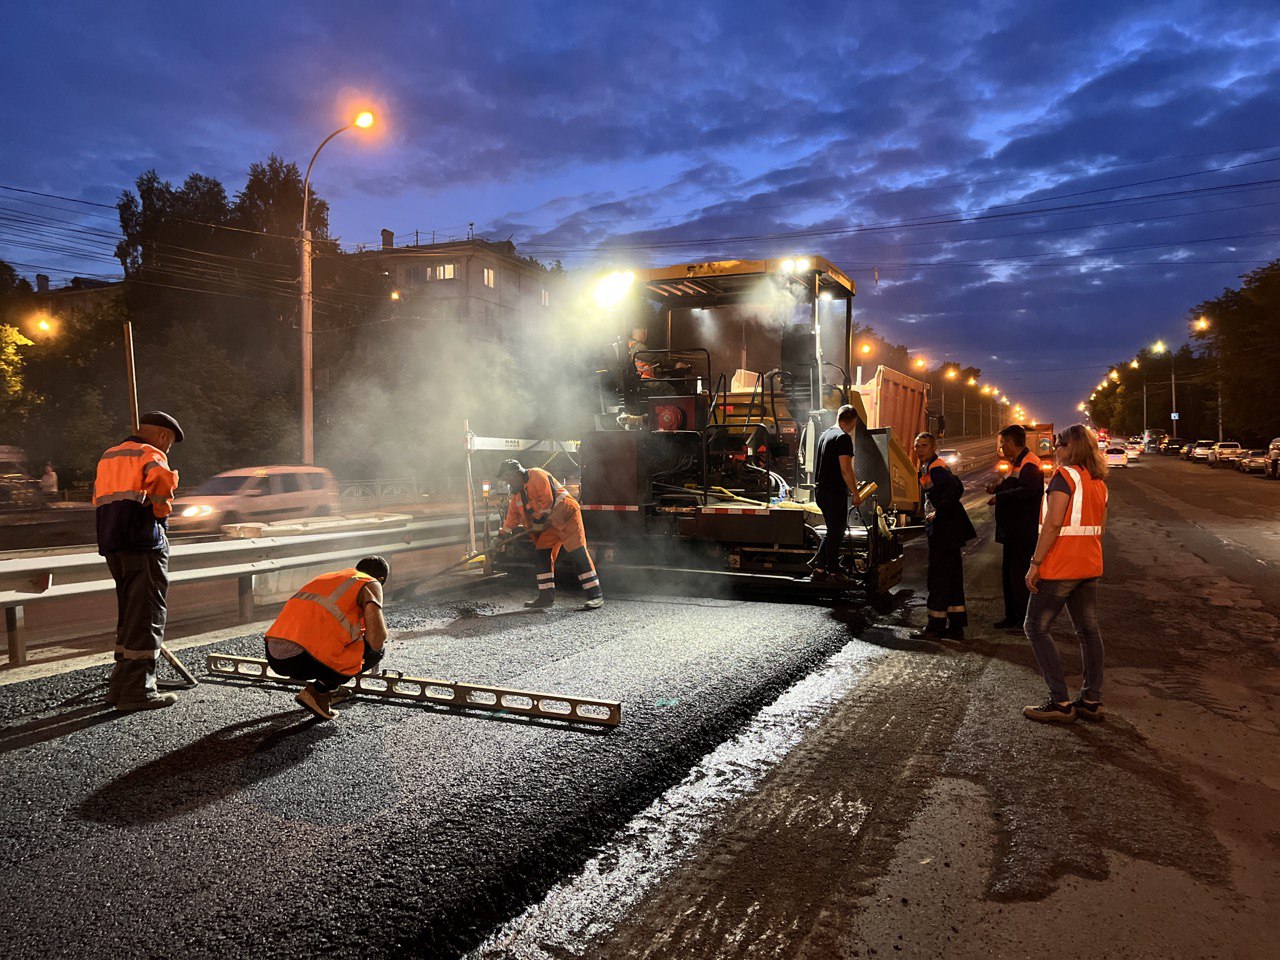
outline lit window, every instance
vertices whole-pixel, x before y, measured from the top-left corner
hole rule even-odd
[[[496,285],[496,272],[493,268],[485,267],[483,270],[483,282],[486,287],[494,288]]]
[[[452,263],[440,264],[436,269],[436,279],[441,280],[446,280],[455,279],[456,275],[456,265]]]
[[[549,307],[550,300],[549,291],[544,288],[541,291],[541,305],[545,307]]]

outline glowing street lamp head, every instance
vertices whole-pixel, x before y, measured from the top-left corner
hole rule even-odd
[[[967,385],[971,387],[977,384],[976,378],[970,377],[967,381]]]
[[[946,378],[952,380],[957,379],[959,375],[958,371],[954,368],[949,368],[946,373]]]
[[[390,299],[394,301],[400,300],[401,296],[399,291],[392,291],[390,294]]]
[[[923,358],[918,358],[914,360],[914,365],[916,369],[923,370],[926,366],[926,360]]]
[[[1109,378],[1113,381],[1119,381],[1119,374],[1117,370],[1113,369],[1109,373]]]
[[[595,298],[598,305],[605,308],[613,307],[619,304],[627,294],[635,279],[634,274],[630,271],[616,271],[605,276],[597,283],[595,291]]]
[[[992,392],[990,386],[984,385],[981,389],[982,394],[988,395]]]
[[[1206,332],[1211,326],[1209,319],[1205,316],[1200,316],[1195,322],[1194,327],[1197,332]]]
[[[1153,353],[1157,354],[1161,354],[1167,351],[1167,347],[1163,340],[1158,340],[1151,348]]]
[[[1077,410],[1080,412],[1084,412],[1086,407],[1086,403],[1082,402],[1077,405]]]
[[[873,350],[871,343],[867,342],[863,342],[859,347],[859,352],[864,356],[869,355]]]
[[[372,126],[374,122],[374,116],[371,112],[365,111],[358,114],[354,121],[354,125],[362,129],[366,129]]]
[[[48,320],[42,317],[37,324],[38,329],[44,332],[51,331],[52,327]]]
[[[1130,368],[1135,369],[1139,369],[1139,363],[1137,359],[1133,359],[1129,364]]]

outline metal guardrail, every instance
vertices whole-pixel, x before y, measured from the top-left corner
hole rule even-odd
[[[403,526],[288,537],[273,537],[174,545],[171,550],[169,570],[170,584],[232,579],[239,580],[239,622],[250,622],[254,616],[253,576],[306,566],[348,563],[368,554],[388,555],[467,543],[469,526],[465,516],[410,522]],[[94,593],[114,591],[115,587],[102,558],[96,552],[0,559],[0,607],[4,608],[9,665],[22,665],[27,661],[23,608],[29,604]]]

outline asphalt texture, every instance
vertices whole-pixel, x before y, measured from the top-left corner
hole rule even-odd
[[[286,690],[208,680],[169,710],[124,717],[102,708],[103,669],[6,686],[0,700],[0,846],[6,910],[0,932],[6,957],[404,956],[497,958],[1021,957],[1066,951],[1094,957],[1271,957],[1280,892],[1280,836],[1273,823],[1280,792],[1280,700],[1279,483],[1154,458],[1112,477],[1103,592],[1107,722],[1051,728],[1022,720],[1020,705],[1043,700],[1044,688],[1024,638],[987,627],[999,614],[998,558],[980,473],[965,478],[979,537],[965,551],[971,623],[967,644],[911,640],[910,628],[923,622],[924,545],[908,547],[907,579],[888,608],[690,596],[704,583],[610,583],[603,611],[575,612],[568,590],[552,613],[523,611],[524,590],[393,604],[388,611],[395,638],[387,666],[414,674],[623,700],[623,726],[610,730],[382,702],[353,702],[329,725],[307,719]],[[218,643],[218,650],[260,656],[258,639]],[[1060,632],[1069,681],[1078,663],[1065,621]],[[199,673],[207,649],[182,653]]]
[[[0,835],[7,909],[0,923],[0,945],[7,957],[92,956],[450,956],[476,943],[496,923],[534,900],[555,880],[578,866],[619,828],[763,706],[847,641],[848,629],[824,608],[678,597],[659,602],[617,597],[597,612],[576,612],[567,595],[553,612],[525,612],[523,590],[455,602],[394,605],[387,611],[395,639],[385,666],[411,674],[622,700],[624,725],[611,730],[383,702],[353,702],[330,724],[311,720],[286,691],[208,679],[167,710],[122,716],[101,705],[106,675],[100,668],[9,686],[0,705],[0,748],[4,756]],[[219,651],[262,656],[259,637],[218,644]],[[190,670],[203,674],[202,648],[182,654]]]

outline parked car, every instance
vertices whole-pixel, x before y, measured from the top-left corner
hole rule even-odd
[[[1193,462],[1208,463],[1209,453],[1215,442],[1211,440],[1200,440],[1190,447],[1187,459]]]
[[[1280,437],[1276,437],[1270,442],[1267,454],[1267,463],[1265,475],[1268,479],[1276,480],[1280,478]]]
[[[190,494],[175,499],[169,525],[173,533],[200,533],[217,532],[225,525],[247,522],[265,522],[328,516],[338,512],[339,502],[337,484],[329,470],[311,466],[276,465],[227,471],[211,478]]]
[[[1241,473],[1249,473],[1256,472],[1265,473],[1267,465],[1267,451],[1263,449],[1252,449],[1243,452],[1236,462],[1237,468]]]
[[[1177,437],[1166,437],[1160,441],[1157,451],[1163,455],[1179,454],[1188,442],[1185,439]]]
[[[1110,445],[1105,451],[1105,458],[1108,467],[1127,467],[1129,462],[1129,454],[1125,447],[1117,445]]]
[[[1210,449],[1208,457],[1208,465],[1212,467],[1234,463],[1242,454],[1242,448],[1238,442],[1230,441],[1221,441],[1214,444]]]

